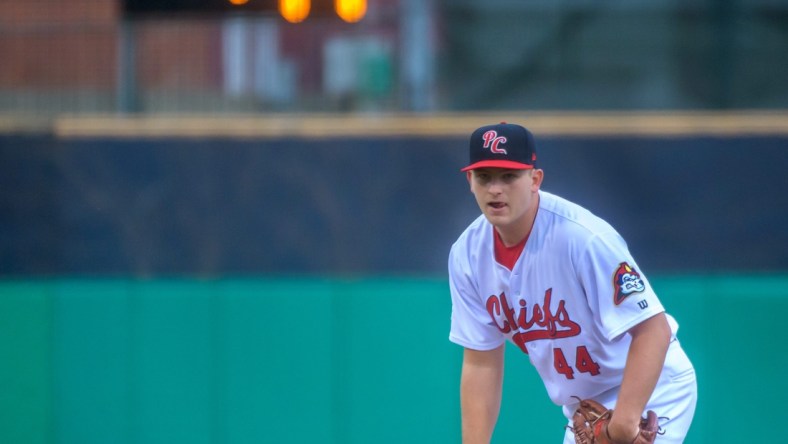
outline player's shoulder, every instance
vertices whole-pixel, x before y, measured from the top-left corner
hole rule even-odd
[[[615,232],[614,228],[606,221],[589,210],[582,206],[557,195],[541,190],[540,191],[540,204],[538,217],[542,217],[546,225],[552,226],[561,225],[564,232],[592,236],[611,232]]]

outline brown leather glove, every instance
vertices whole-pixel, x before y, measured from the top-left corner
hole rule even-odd
[[[659,433],[658,419],[656,413],[649,410],[645,418],[641,419],[639,426],[640,430],[638,434],[631,443],[622,443],[611,439],[606,428],[612,416],[613,410],[608,408],[592,399],[580,400],[580,404],[573,416],[573,430],[577,444],[644,444],[653,443]]]

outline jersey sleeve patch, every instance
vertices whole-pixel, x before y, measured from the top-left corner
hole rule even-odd
[[[613,300],[615,305],[620,305],[626,298],[632,294],[643,292],[645,289],[645,285],[643,280],[638,272],[626,262],[622,262],[616,270],[613,276],[613,287],[614,291]]]

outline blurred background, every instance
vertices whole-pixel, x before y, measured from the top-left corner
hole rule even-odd
[[[640,267],[681,326],[679,337],[698,370],[700,402],[687,443],[771,442],[775,423],[786,394],[783,314],[788,308],[788,49],[788,0],[583,1],[579,0],[8,0],[0,2],[0,443],[279,443],[460,442],[459,377],[462,349],[448,341],[450,302],[446,269],[449,246],[479,213],[463,175],[469,134],[478,126],[501,121],[520,123],[535,132],[545,188],[587,207],[621,231]],[[502,414],[493,442],[561,442],[564,422],[526,358],[513,347],[508,350]],[[735,409],[736,421],[719,426]]]

